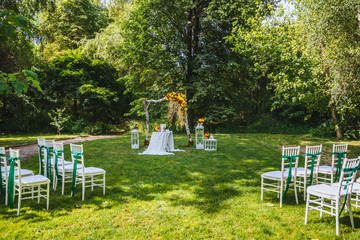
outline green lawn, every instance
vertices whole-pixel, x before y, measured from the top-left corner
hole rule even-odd
[[[81,135],[75,134],[65,134],[61,135],[55,134],[13,134],[8,135],[2,135],[0,138],[0,146],[7,146],[5,147],[23,144],[33,143],[37,143],[37,138],[55,139],[59,139],[72,138],[80,136]]]
[[[306,144],[323,144],[328,159],[332,148],[333,140],[295,135],[239,134],[214,134],[218,141],[218,152],[208,152],[191,148],[171,156],[159,156],[137,155],[144,150],[130,150],[130,135],[115,138],[84,142],[85,160],[88,166],[96,166],[104,168],[107,172],[107,184],[105,197],[100,188],[86,192],[86,200],[82,202],[79,187],[74,197],[70,198],[70,183],[66,189],[66,195],[62,196],[60,188],[55,192],[51,190],[50,211],[45,210],[45,200],[38,205],[35,200],[24,200],[20,217],[16,217],[16,210],[10,210],[4,206],[2,197],[0,211],[0,226],[1,238],[14,239],[28,238],[37,239],[66,239],[70,238],[99,239],[335,239],[335,222],[333,217],[326,215],[320,220],[318,212],[310,212],[308,225],[304,225],[305,205],[300,194],[300,204],[296,205],[293,192],[289,192],[285,205],[280,210],[278,198],[272,193],[265,193],[265,201],[260,201],[260,174],[266,171],[279,169],[281,160],[281,146],[301,144],[304,151]],[[360,210],[355,210],[354,218],[356,229],[351,228],[348,213],[343,213],[340,219],[340,238],[353,239],[360,239]],[[349,144],[348,157],[360,156],[360,143],[352,140]],[[38,157],[34,156],[23,164],[24,168],[38,171]],[[185,135],[175,135],[175,147],[183,148],[187,141]],[[69,146],[65,150],[69,160]]]

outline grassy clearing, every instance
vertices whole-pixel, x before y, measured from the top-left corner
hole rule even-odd
[[[0,146],[12,146],[21,144],[36,143],[37,143],[37,138],[55,139],[59,139],[72,138],[80,136],[79,134],[65,134],[61,135],[55,134],[35,134],[37,135],[31,134],[12,134],[8,135],[2,135],[0,138]]]
[[[2,198],[0,210],[0,230],[3,238],[17,239],[21,238],[44,239],[52,238],[59,239],[77,238],[86,239],[267,239],[335,239],[335,218],[325,215],[321,220],[318,213],[310,212],[308,225],[304,225],[305,204],[300,196],[300,204],[296,205],[293,193],[289,192],[286,204],[280,209],[276,194],[266,193],[264,202],[260,200],[260,176],[264,171],[280,169],[281,145],[314,144],[323,143],[329,159],[333,140],[294,135],[236,134],[215,134],[218,141],[218,152],[206,152],[192,148],[171,156],[149,156],[137,155],[144,150],[130,150],[130,136],[84,142],[85,160],[88,166],[96,166],[104,168],[107,172],[107,191],[104,197],[100,188],[86,192],[86,200],[82,202],[80,188],[72,199],[70,195],[70,184],[66,189],[66,195],[62,196],[60,189],[51,192],[50,210],[46,212],[44,200],[39,205],[33,200],[24,201],[20,216],[16,217],[16,210],[10,210],[4,206]],[[352,239],[360,239],[360,210],[355,210],[354,218],[356,229],[351,229],[348,214],[344,212],[340,220],[341,238]],[[349,142],[349,157],[360,156],[360,142]],[[35,155],[28,161],[24,162],[23,167],[38,171],[38,159]],[[175,147],[183,148],[187,141],[185,135],[175,135]],[[65,150],[69,159],[69,146]]]

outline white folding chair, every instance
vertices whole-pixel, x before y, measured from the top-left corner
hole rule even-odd
[[[335,183],[331,185],[323,184],[309,186],[307,189],[307,198],[305,216],[305,224],[307,224],[309,210],[316,210],[320,211],[320,217],[322,217],[322,213],[327,213],[331,215],[336,217],[336,235],[339,235],[339,217],[341,213],[344,209],[347,202],[347,210],[349,214],[352,227],[354,228],[354,224],[351,206],[351,196],[353,185],[354,180],[359,166],[360,158],[353,159],[349,159],[345,158],[343,162],[342,168],[340,171],[340,175],[339,182]]]
[[[105,196],[105,176],[106,172],[104,169],[93,167],[85,167],[83,151],[83,145],[70,144],[71,153],[73,165],[73,170],[72,189],[71,196],[73,196],[75,191],[76,184],[81,183],[82,185],[82,199],[84,202],[85,194],[85,187],[91,187],[92,192],[94,186],[103,187],[103,193]],[[78,163],[82,165],[82,169],[77,169],[77,165]]]
[[[10,166],[8,166],[8,162],[6,158],[6,154],[4,146],[0,148],[1,157],[0,162],[1,160],[0,166],[1,164],[1,173],[2,185],[4,185],[5,189],[5,205],[9,204],[8,203],[8,181]],[[22,177],[30,176],[34,175],[33,171],[26,169],[21,169],[20,173]],[[16,178],[18,178],[18,172],[16,166],[14,176]]]
[[[347,142],[346,144],[342,144],[336,145],[338,144],[333,144],[332,158],[331,165],[332,166],[325,165],[321,165],[319,166],[318,177],[318,182],[321,183],[332,184],[335,182],[337,182],[340,176],[340,172],[342,164],[342,160],[347,157],[346,156],[348,146]]]
[[[283,202],[285,202],[286,195],[291,186],[293,186],[295,194],[296,203],[298,204],[297,190],[296,183],[296,179],[298,163],[299,158],[300,146],[295,147],[282,147],[282,162],[281,171],[274,171],[263,173],[261,176],[261,200],[263,200],[263,191],[277,192],[278,199],[280,196],[280,207],[282,207]]]
[[[54,186],[54,190],[56,190],[58,182],[61,181],[62,187],[62,195],[64,195],[64,191],[65,183],[72,182],[74,164],[73,166],[72,162],[65,161],[63,143],[54,142],[53,146],[54,148],[53,153],[54,151],[54,182],[53,180]],[[78,170],[82,168],[82,164],[77,164],[77,170]]]
[[[21,201],[23,199],[30,199],[37,198],[39,204],[41,196],[47,200],[47,205],[46,210],[49,206],[49,188],[50,180],[42,175],[36,175],[23,177],[21,173],[21,164],[19,150],[14,150],[10,149],[10,156],[9,160],[10,166],[8,184],[8,191],[10,195],[10,208],[14,207],[13,206],[14,198],[17,194],[18,198],[18,208],[17,215],[20,215]],[[17,179],[15,176],[15,172],[17,169]],[[42,185],[46,185],[46,188],[42,188]]]
[[[297,186],[301,192],[302,189],[304,193],[304,202],[306,199],[306,190],[307,186],[311,186],[312,185],[317,184],[317,180],[318,170],[320,162],[322,151],[322,145],[318,145],[314,146],[306,146],[305,159],[305,166],[303,167],[298,167],[297,170]]]

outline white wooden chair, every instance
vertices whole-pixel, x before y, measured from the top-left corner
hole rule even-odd
[[[8,160],[6,159],[6,155],[5,148],[3,147],[0,148],[0,152],[1,158],[0,157],[1,172],[1,176],[2,186],[4,186],[5,190],[5,205],[9,204],[8,203],[8,181],[10,166],[8,166]],[[34,175],[33,171],[25,169],[21,169],[21,173],[20,171],[22,177],[30,176]],[[16,179],[18,176],[18,172],[16,166],[14,176]]]
[[[45,149],[44,168],[46,175],[50,180],[51,178],[51,182],[53,182],[56,173],[55,172],[55,158],[54,147],[55,141],[53,140],[45,140],[44,149]],[[72,162],[64,160],[63,154],[62,153],[59,157],[58,155],[57,164],[58,166],[65,165],[70,165],[73,163]],[[56,184],[54,183],[53,183],[54,185]]]
[[[321,183],[332,184],[335,182],[337,182],[340,176],[340,172],[342,164],[342,160],[347,157],[346,156],[348,146],[347,142],[346,144],[333,144],[332,158],[331,165],[332,166],[325,165],[321,165],[319,166],[318,177],[318,182]]]
[[[21,164],[19,150],[14,150],[10,149],[10,156],[9,160],[10,164],[8,188],[8,191],[10,195],[10,208],[14,207],[13,206],[14,197],[17,195],[18,197],[18,208],[17,215],[19,215],[21,206],[21,200],[26,199],[30,199],[37,198],[39,204],[41,196],[47,200],[47,205],[46,210],[49,206],[49,188],[50,180],[42,175],[36,175],[23,177],[21,174]],[[15,176],[15,172],[17,169],[17,179]],[[41,187],[46,184],[46,188]],[[15,170],[15,166],[17,167]]]
[[[296,179],[298,163],[299,158],[300,146],[295,147],[282,147],[282,160],[281,171],[274,171],[263,173],[261,176],[261,200],[263,200],[263,195],[264,191],[276,192],[279,199],[280,196],[280,206],[281,208],[284,201],[285,203],[286,194],[292,185],[295,193],[296,204],[298,204],[297,190],[296,183]]]
[[[302,189],[304,193],[304,202],[306,199],[306,190],[307,186],[311,186],[312,185],[317,184],[317,180],[318,170],[320,162],[322,151],[322,145],[317,145],[315,146],[306,146],[305,157],[305,163],[304,167],[298,167],[297,170],[297,185],[300,191],[300,193]]]
[[[307,189],[307,198],[305,216],[305,224],[307,224],[309,210],[316,210],[320,211],[320,216],[321,218],[323,213],[327,213],[331,215],[336,217],[336,235],[339,235],[339,217],[344,208],[347,202],[347,210],[349,214],[352,227],[354,228],[354,224],[351,205],[351,196],[353,185],[354,180],[359,166],[360,158],[353,159],[349,159],[345,158],[343,162],[342,168],[340,172],[339,182],[335,183],[331,185],[323,184],[309,186]]]
[[[92,192],[95,185],[96,186],[103,187],[103,193],[105,196],[105,176],[106,172],[104,169],[93,167],[85,167],[83,151],[83,145],[70,144],[71,153],[73,165],[73,170],[72,189],[71,196],[73,196],[75,191],[76,184],[81,183],[82,185],[82,201],[84,201],[85,195],[85,187],[91,187]],[[77,169],[77,165],[78,163],[82,165],[82,169]]]
[[[58,182],[61,181],[62,187],[62,195],[64,195],[64,191],[65,183],[73,182],[72,181],[74,164],[73,166],[72,162],[65,161],[63,143],[60,143],[54,142],[53,146],[54,148],[54,154],[55,158],[54,163],[54,189],[56,190]],[[77,170],[78,170],[82,168],[82,164],[77,164]],[[63,161],[58,161],[61,160]]]

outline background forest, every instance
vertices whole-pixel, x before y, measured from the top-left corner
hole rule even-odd
[[[282,133],[305,133],[357,140],[360,136],[360,4],[358,0],[290,0],[291,8],[284,9],[279,1],[273,0],[49,0],[0,0],[0,133],[29,132],[84,132],[95,134],[131,127],[131,122],[144,120],[143,99],[160,99],[171,91],[183,92],[187,97],[191,127],[201,117],[205,118],[207,127],[213,131],[236,131]],[[152,121],[167,122],[174,131],[181,128],[180,120],[174,117],[165,103],[151,106],[150,113]]]

